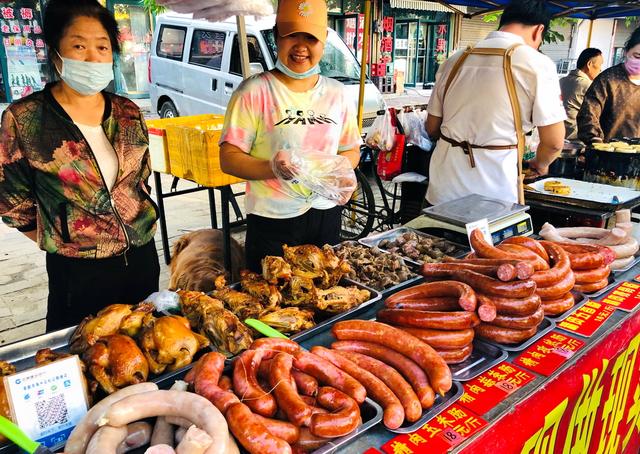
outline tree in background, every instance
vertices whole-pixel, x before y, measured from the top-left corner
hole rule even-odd
[[[570,24],[578,22],[578,19],[559,17],[551,20],[549,29],[545,32],[544,43],[549,44],[561,42],[565,42],[565,36],[561,32],[557,31],[558,28],[562,28]],[[483,17],[484,22],[499,22],[502,12],[502,11],[485,14]]]

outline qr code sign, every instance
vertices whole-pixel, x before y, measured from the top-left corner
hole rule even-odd
[[[54,425],[66,423],[68,420],[68,411],[64,395],[60,394],[49,399],[36,402],[36,409],[38,422],[40,429],[46,429]]]

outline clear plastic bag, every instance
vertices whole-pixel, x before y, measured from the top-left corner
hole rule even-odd
[[[392,150],[395,143],[395,128],[392,124],[391,120],[391,116],[387,109],[385,110],[385,114],[381,116],[377,116],[365,139],[366,144],[370,147],[382,151],[388,151]]]
[[[404,129],[408,143],[415,145],[426,151],[432,150],[432,143],[427,133],[425,125],[426,119],[426,112],[411,111],[406,113],[402,112],[398,114],[398,118]]]
[[[193,14],[194,19],[204,18],[212,22],[221,21],[232,16],[243,15],[267,16],[273,14],[273,6],[270,0],[237,0],[233,2],[226,0],[156,0],[157,4],[168,8],[179,13]]]
[[[287,184],[304,186],[314,193],[340,205],[347,203],[357,186],[357,180],[349,159],[340,155],[331,155],[310,151],[280,151],[274,158],[280,159],[280,164],[276,164],[272,158],[272,168],[276,177]]]

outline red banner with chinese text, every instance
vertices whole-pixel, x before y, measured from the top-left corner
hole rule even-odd
[[[555,379],[522,402],[506,417],[501,419],[466,447],[463,452],[478,454],[508,454],[512,453],[529,454],[593,454],[597,453],[618,454],[637,454],[640,450],[640,361],[637,356],[640,345],[640,311],[592,349],[572,367],[567,369]]]

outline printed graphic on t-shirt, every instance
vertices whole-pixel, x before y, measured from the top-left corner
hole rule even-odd
[[[293,108],[295,109],[286,109],[284,118],[273,126],[287,125],[292,124],[296,125],[300,124],[304,125],[325,124],[338,124],[334,120],[330,118],[325,114],[316,115],[313,110],[306,111],[302,109]]]

